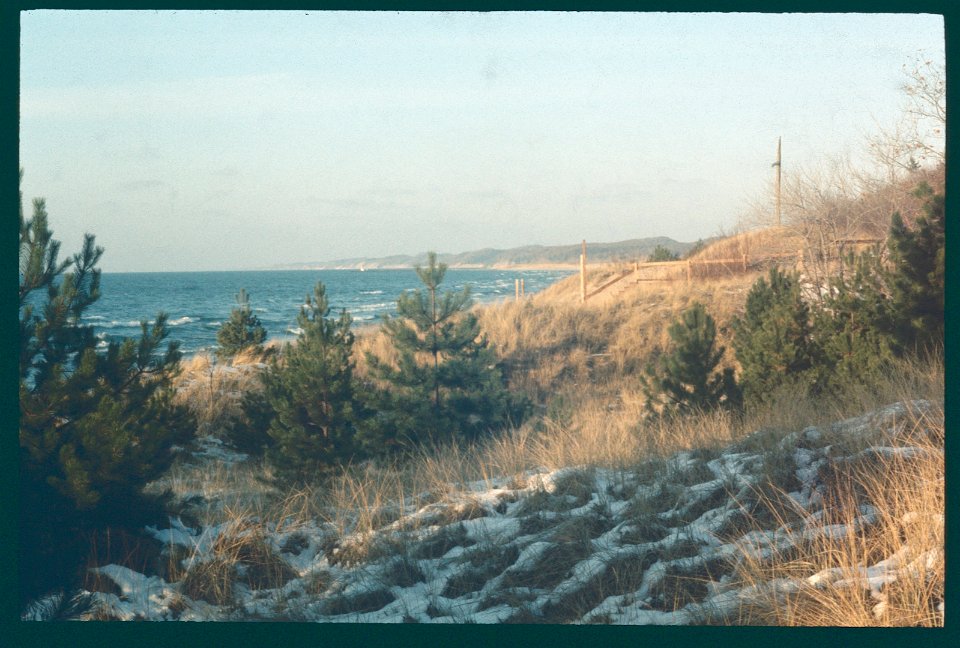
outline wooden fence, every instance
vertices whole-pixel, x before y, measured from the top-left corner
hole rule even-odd
[[[739,257],[701,260],[692,259],[673,261],[645,262],[635,262],[632,267],[623,270],[590,292],[587,289],[587,266],[586,241],[583,241],[579,262],[580,268],[580,301],[583,302],[605,291],[612,286],[628,278],[636,282],[649,282],[685,280],[689,283],[698,278],[714,277],[726,275],[742,274],[754,269],[763,268],[773,264],[779,264],[785,260],[792,260],[798,268],[805,265],[807,250],[799,249],[795,252],[761,254],[753,255],[743,254]],[[848,247],[856,249],[865,245],[875,245],[882,239],[839,239],[835,241],[838,259]],[[516,279],[515,296],[517,302],[524,297],[523,279]]]
[[[738,257],[702,260],[687,260],[634,263],[632,268],[626,269],[588,293],[583,287],[582,302],[599,294],[628,277],[637,282],[651,282],[684,280],[691,282],[698,278],[715,277],[721,275],[741,274],[770,263],[778,263],[782,260],[792,259],[798,264],[802,263],[804,251],[800,249],[796,252],[758,255],[754,257],[744,254]],[[586,287],[585,267],[581,264],[581,286]]]

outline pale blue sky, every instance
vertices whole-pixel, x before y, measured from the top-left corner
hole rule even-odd
[[[902,102],[903,67],[921,54],[943,61],[943,18],[927,15],[597,14],[582,13],[202,12],[32,11],[21,14],[21,159],[24,197],[46,196],[55,236],[72,252],[89,230],[107,250],[101,265],[105,271],[240,269],[292,262],[405,253],[615,240],[663,235],[687,242],[733,228],[752,200],[769,186],[777,136],[783,136],[784,170],[840,154],[858,155],[865,135],[897,118]]]

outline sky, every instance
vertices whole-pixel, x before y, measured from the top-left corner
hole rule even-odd
[[[667,236],[685,242],[733,231],[753,200],[770,188],[778,136],[783,138],[783,173],[840,155],[860,156],[866,136],[902,115],[904,70],[920,57],[944,61],[943,17],[918,14],[766,14],[114,11],[35,11],[21,12],[20,160],[24,201],[44,196],[55,236],[71,254],[89,231],[106,250],[100,265],[105,272],[257,269],[287,263],[437,252]]]

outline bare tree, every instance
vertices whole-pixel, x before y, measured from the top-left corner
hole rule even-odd
[[[942,62],[919,59],[912,65],[903,65],[906,81],[902,87],[904,102],[902,115],[896,123],[866,138],[867,151],[878,166],[871,170],[856,166],[846,157],[830,158],[816,166],[804,167],[789,165],[783,168],[781,192],[782,223],[788,232],[802,239],[804,243],[803,267],[806,280],[814,285],[814,294],[821,294],[832,274],[844,271],[845,253],[863,248],[863,241],[883,239],[889,229],[891,213],[900,212],[909,222],[911,213],[919,213],[919,205],[912,191],[921,180],[942,186],[944,170],[944,142],[946,115],[944,66]],[[775,223],[772,181],[761,196],[753,200],[741,220],[741,225],[748,227],[769,227]]]
[[[888,181],[893,182],[902,177],[903,172],[913,172],[924,166],[939,166],[945,162],[946,89],[945,69],[943,63],[938,61],[917,59],[912,65],[904,65],[903,70],[907,80],[902,87],[904,98],[903,114],[898,122],[888,127],[880,127],[876,134],[868,138],[868,147],[876,163],[886,171]]]

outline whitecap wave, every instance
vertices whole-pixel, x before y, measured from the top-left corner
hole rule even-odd
[[[365,295],[376,295],[383,294],[384,290],[371,290],[367,291],[360,291],[360,293],[358,294]]]
[[[292,327],[294,328],[290,328],[286,329],[287,332],[296,335],[300,335],[304,333],[303,329],[299,327]]]
[[[140,320],[127,320],[129,321],[112,320],[112,321],[97,325],[103,328],[140,328]],[[147,323],[152,325],[152,321]]]
[[[350,311],[351,313],[358,312],[367,312],[391,309],[395,305],[390,302],[383,302],[385,303],[366,304],[353,307]]]
[[[171,326],[178,326],[196,321],[193,317],[185,316],[171,321],[167,322]]]

